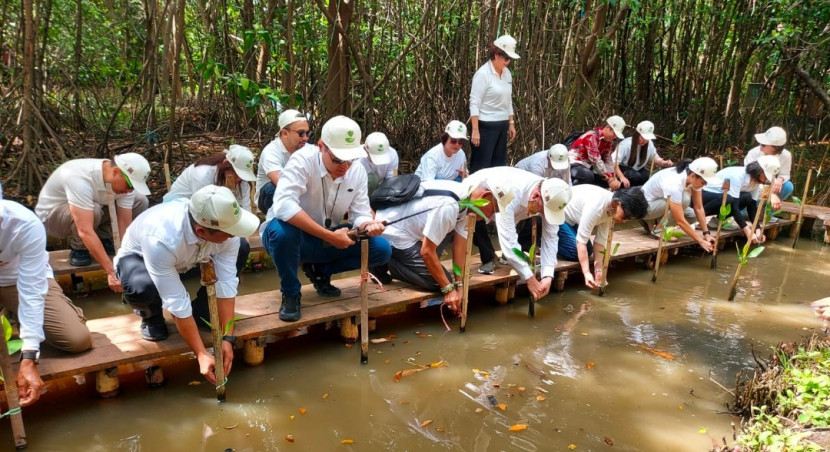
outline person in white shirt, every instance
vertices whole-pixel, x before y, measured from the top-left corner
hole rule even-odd
[[[787,199],[792,195],[794,188],[790,175],[792,164],[792,155],[789,150],[785,149],[787,138],[786,132],[780,127],[772,127],[763,133],[756,134],[755,138],[759,145],[749,151],[744,160],[744,166],[759,159],[763,155],[774,155],[779,159],[780,165],[780,171],[777,177],[772,181],[771,196],[771,201],[773,204],[778,203]]]
[[[508,202],[502,208],[503,201],[490,204],[481,209],[488,218],[495,218],[500,248],[503,256],[526,283],[529,290],[536,300],[543,298],[549,292],[557,261],[559,225],[565,221],[564,210],[571,198],[571,189],[566,182],[555,178],[545,179],[522,170],[511,167],[495,167],[479,170],[463,182],[470,188],[485,187],[495,194],[501,191],[490,185],[492,181],[497,181],[513,193],[507,196]],[[527,251],[531,246],[530,242],[520,243],[516,227],[518,222],[541,214],[545,220],[541,232],[541,271],[538,277],[528,263],[516,256],[514,250],[519,249]],[[495,253],[492,249],[486,249],[489,239],[484,245],[474,236],[483,263],[492,263]]]
[[[387,136],[380,132],[373,132],[367,136],[364,144],[364,148],[369,156],[363,157],[359,160],[366,170],[368,181],[368,190],[370,196],[373,190],[385,180],[397,175],[399,163],[399,158],[395,149],[390,146]]]
[[[729,167],[718,171],[717,177],[725,181],[729,180],[730,184],[727,194],[727,203],[730,207],[730,213],[726,217],[732,217],[748,239],[753,243],[760,243],[764,239],[762,230],[752,231],[749,223],[753,222],[756,214],[762,185],[775,179],[780,168],[780,164],[777,158],[771,155],[765,155],[744,167],[738,166]],[[703,196],[704,210],[706,215],[718,215],[722,204],[723,186],[708,185],[704,187]],[[717,228],[718,216],[710,222],[709,227]],[[747,219],[742,213],[745,209],[747,213]],[[780,208],[773,205],[774,209]]]
[[[226,186],[233,192],[238,202],[245,210],[252,211],[250,196],[250,186],[248,182],[255,181],[256,177],[252,170],[254,157],[249,148],[239,145],[230,145],[226,151],[200,160],[186,168],[173,183],[168,193],[164,195],[163,202],[168,202],[174,199],[183,198],[189,198],[199,189],[208,185]]]
[[[695,240],[706,252],[712,252],[715,239],[708,229],[703,208],[702,188],[709,184],[716,186],[722,186],[722,181],[716,176],[717,170],[717,164],[712,158],[702,157],[694,160],[685,159],[675,167],[664,169],[656,173],[643,187],[644,194],[649,205],[648,212],[641,223],[651,237],[662,239],[662,234],[654,234],[652,228],[646,220],[659,220],[663,215],[667,207],[666,201],[670,196],[671,202],[668,207],[671,215],[684,233]],[[702,235],[697,234],[687,219],[684,211],[690,204],[693,208],[693,215],[697,220]]]
[[[635,134],[622,140],[612,155],[616,175],[623,187],[642,186],[650,178],[650,163],[653,159],[655,165],[659,168],[667,168],[675,165],[670,159],[663,159],[658,155],[654,142],[656,138],[654,131],[654,124],[649,121],[642,121],[637,125]],[[632,143],[638,144],[632,147]]]
[[[311,136],[308,120],[306,116],[297,110],[289,109],[280,114],[278,118],[279,131],[277,136],[262,151],[260,155],[258,165],[255,197],[259,211],[267,213],[273,202],[273,193],[278,182],[279,176],[291,154],[304,147]]]
[[[516,138],[512,97],[513,78],[508,66],[512,60],[521,58],[516,52],[517,41],[509,35],[502,35],[489,46],[489,60],[477,70],[473,77],[471,85],[469,107],[472,127],[470,167],[472,172],[485,168],[507,165],[507,142]]]
[[[603,252],[609,231],[614,224],[642,218],[647,214],[648,204],[640,187],[622,188],[612,192],[594,185],[584,184],[573,187],[571,200],[565,208],[565,221],[559,228],[558,256],[563,259],[579,262],[586,286],[590,288],[597,288],[603,280],[602,270]],[[591,272],[589,259],[592,253],[594,258],[594,273]],[[590,237],[596,234],[592,244]]]
[[[46,248],[46,235],[43,225],[33,212],[18,203],[8,200],[0,200],[0,305],[16,315],[20,326],[19,336],[22,341],[22,350],[16,382],[22,405],[27,406],[38,400],[43,384],[36,367],[40,351],[40,343],[44,341],[55,348],[71,353],[80,353],[90,348],[92,341],[82,310],[74,305],[65,295],[54,278]],[[15,376],[6,376],[7,385],[13,380]]]
[[[229,324],[234,316],[234,307],[239,283],[237,262],[240,248],[240,238],[251,235],[259,225],[259,219],[253,214],[241,208],[229,188],[210,185],[196,191],[189,200],[182,198],[152,207],[138,217],[128,229],[121,248],[115,258],[115,265],[124,289],[124,299],[141,319],[141,334],[143,339],[150,341],[161,341],[168,338],[168,328],[163,316],[163,308],[170,312],[179,333],[197,357],[200,372],[211,384],[216,384],[214,372],[215,362],[212,354],[208,353],[197,329],[210,319],[206,289],[202,287],[192,301],[179,276],[208,258],[214,261],[217,280],[215,284],[221,329],[228,332],[223,345],[225,375],[229,374],[233,357],[233,327]]]
[[[523,159],[516,164],[516,168],[524,170],[544,178],[556,177],[570,183],[570,168],[568,148],[565,145],[557,143],[552,146],[549,150],[537,152]]]
[[[415,173],[422,181],[438,179],[460,181],[467,176],[466,165],[466,156],[462,149],[464,144],[467,140],[467,126],[456,120],[449,122],[441,136],[440,143],[431,148],[423,155]]]
[[[146,182],[151,168],[145,157],[135,153],[116,155],[113,161],[106,159],[77,159],[66,162],[58,167],[50,176],[40,192],[35,212],[44,224],[47,234],[60,239],[69,239],[70,253],[70,264],[76,266],[86,266],[91,264],[91,257],[106,271],[109,287],[116,292],[123,291],[109,256],[115,254],[108,203],[113,195],[119,236],[123,237],[127,228],[135,218],[149,206],[146,196],[151,194]],[[108,193],[108,185],[113,192]]]
[[[361,131],[356,122],[344,116],[335,116],[324,124],[318,145],[319,149],[308,147],[294,153],[281,174],[274,196],[274,203],[260,229],[263,244],[273,261],[280,278],[280,288],[282,295],[279,318],[287,322],[300,320],[301,283],[296,275],[300,264],[320,296],[338,297],[341,291],[331,284],[331,275],[360,268],[361,248],[349,234],[351,227],[355,227],[359,235],[367,235],[369,242],[369,265],[374,268],[387,262],[391,254],[390,244],[381,235],[384,229],[383,223],[374,219],[369,203],[366,172],[363,166],[355,163],[367,154],[361,144]],[[351,224],[340,224],[347,212]]]

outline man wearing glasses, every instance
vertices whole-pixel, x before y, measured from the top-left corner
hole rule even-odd
[[[281,173],[291,154],[305,146],[310,138],[309,124],[305,115],[296,110],[290,109],[280,114],[278,121],[280,129],[277,136],[262,150],[258,164],[255,199],[257,200],[257,206],[261,212],[268,212],[273,202],[273,194]]]
[[[300,320],[301,284],[296,274],[300,264],[320,296],[337,297],[342,292],[331,284],[331,275],[360,268],[360,248],[348,233],[353,226],[369,239],[369,267],[385,264],[391,256],[390,244],[379,235],[384,231],[383,222],[374,220],[369,204],[366,170],[361,164],[352,164],[367,154],[361,143],[361,131],[357,123],[344,116],[336,116],[325,123],[317,147],[306,147],[294,153],[281,173],[274,195],[274,201],[260,230],[263,244],[273,261],[280,278],[282,297],[279,318],[287,322]],[[348,213],[350,224],[341,224],[341,220]]]
[[[146,196],[151,194],[146,182],[151,168],[145,157],[133,152],[115,156],[114,160],[102,159],[78,159],[65,162],[52,173],[41,190],[35,212],[44,225],[47,235],[62,239],[68,239],[71,250],[69,261],[71,265],[80,267],[90,265],[93,258],[106,271],[110,289],[116,292],[122,292],[121,284],[116,275],[110,256],[115,254],[109,209],[105,208],[109,203],[110,195],[114,198],[119,236],[123,237],[132,220],[149,206]]]

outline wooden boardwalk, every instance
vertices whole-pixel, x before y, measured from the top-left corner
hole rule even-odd
[[[822,221],[825,228],[824,243],[826,244],[830,244],[830,207],[825,207],[810,205],[804,205],[803,218],[806,219],[815,219],[815,221]],[[796,221],[799,211],[799,205],[791,202],[782,202],[781,210],[784,212],[789,214],[792,221]]]

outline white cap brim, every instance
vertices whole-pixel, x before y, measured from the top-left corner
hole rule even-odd
[[[520,59],[521,58],[517,53],[508,51],[502,48],[501,50],[505,52],[511,59],[516,60]]]
[[[150,196],[151,192],[146,182],[147,181],[143,182],[134,181],[131,179],[130,181],[132,185],[134,190],[141,194],[145,196]]]
[[[390,163],[391,159],[388,151],[381,154],[374,154],[370,152],[367,152],[371,161],[375,165],[384,165]]]
[[[552,209],[545,205],[544,208],[544,215],[547,222],[554,225],[560,225],[565,222],[566,218],[564,210],[558,212]]]
[[[568,169],[570,165],[569,161],[568,160],[560,162],[553,161],[549,156],[548,160],[549,160],[551,164],[553,169],[557,170],[561,170]]]
[[[251,235],[259,228],[260,222],[259,218],[255,215],[247,210],[241,209],[241,213],[238,221],[234,225],[219,229],[219,230],[235,237],[247,237]]]
[[[640,136],[648,140],[652,140],[656,139],[656,135],[655,135],[652,133],[641,133]]]
[[[757,142],[762,145],[770,145],[770,143],[766,134],[767,133],[759,133],[754,135]]]
[[[469,139],[465,134],[456,132],[455,133],[451,132],[447,132],[450,137],[456,139],[462,139],[467,140]]]
[[[250,168],[240,168],[232,165],[236,174],[243,180],[248,181],[256,181],[256,176]]]
[[[624,139],[625,137],[623,134],[622,130],[617,130],[617,129],[612,127],[612,130],[614,130],[616,136],[620,139]]]
[[[360,146],[349,148],[333,148],[333,147],[326,145],[336,157],[341,160],[346,161],[353,161],[363,157],[367,157],[367,153],[364,148]]]

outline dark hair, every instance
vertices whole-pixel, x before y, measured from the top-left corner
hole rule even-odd
[[[691,164],[693,160],[689,158],[685,158],[677,164],[675,168],[677,173],[679,174],[681,173],[685,170],[687,174],[691,172],[692,171],[688,168],[690,164]]]
[[[759,163],[756,161],[750,163],[746,165],[745,170],[746,174],[750,175],[751,179],[759,184],[761,182],[760,177],[764,172]]]
[[[203,225],[197,222],[188,209],[188,215],[190,222],[191,226],[195,232],[195,227],[200,227],[204,229],[208,232],[209,235],[212,235],[218,232],[222,232],[218,229],[210,228]]]
[[[633,168],[637,161],[644,162],[647,155],[648,150],[650,142],[645,145],[646,146],[641,146],[639,141],[641,136],[640,132],[635,130],[631,137],[631,143],[628,162],[625,165]]]
[[[494,44],[490,43],[488,47],[488,58],[490,61],[494,60],[496,56],[501,56],[507,59],[513,59]]]
[[[615,191],[612,199],[619,200],[621,206],[623,210],[626,219],[640,219],[646,216],[648,209],[648,203],[641,187],[631,187],[629,188],[622,188]]]
[[[216,177],[213,183],[218,186],[226,186],[226,179],[225,172],[228,170],[236,171],[230,162],[226,160],[226,153],[218,153],[199,160],[193,166],[216,166],[217,170]],[[241,180],[232,189],[234,194],[238,199],[241,195],[241,185],[248,182]]]

